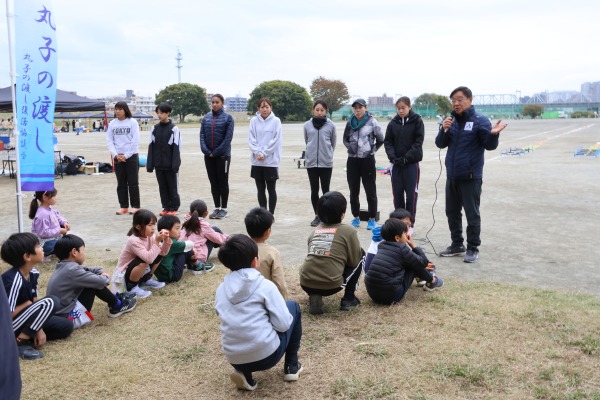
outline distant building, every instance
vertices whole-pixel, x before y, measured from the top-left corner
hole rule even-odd
[[[134,91],[134,90],[129,89],[127,90],[126,91],[125,97],[130,98],[135,96]]]
[[[595,82],[586,82],[581,85],[581,93],[588,101],[593,102],[600,102],[600,81]]]
[[[154,112],[156,108],[155,101],[155,97],[134,97],[131,99],[129,99],[128,104],[130,107],[132,112],[150,112],[150,113]]]
[[[247,107],[248,99],[243,97],[235,96],[237,97],[227,97],[225,100],[225,106],[228,110],[238,112],[243,112],[247,111]]]
[[[374,105],[393,105],[394,101],[393,97],[388,97],[385,93],[381,96],[374,96],[368,97],[368,104],[369,106]]]
[[[212,97],[215,95],[212,93],[207,93],[206,96],[207,101],[209,106],[210,107],[212,99]]]

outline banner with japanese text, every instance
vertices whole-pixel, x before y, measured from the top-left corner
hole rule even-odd
[[[56,100],[57,68],[56,26],[53,16],[53,5],[51,0],[15,0],[15,43],[16,65],[16,110],[19,133],[18,154],[20,167],[21,191],[45,191],[54,189],[54,155],[53,132],[54,113]]]

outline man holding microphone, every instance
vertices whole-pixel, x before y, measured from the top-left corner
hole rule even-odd
[[[468,87],[460,86],[452,91],[450,95],[453,109],[451,115],[442,122],[435,143],[438,148],[448,148],[445,160],[447,179],[445,191],[446,197],[445,209],[452,240],[452,244],[439,254],[445,257],[464,255],[463,261],[470,263],[477,261],[479,250],[481,225],[480,210],[479,212],[485,150],[495,150],[499,142],[499,134],[507,125],[498,121],[493,127],[487,117],[477,112],[472,105],[472,92]],[[462,209],[464,209],[467,221],[467,246],[465,249],[462,226]]]

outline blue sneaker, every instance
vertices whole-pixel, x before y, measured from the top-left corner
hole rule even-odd
[[[434,276],[434,278],[432,282],[430,283],[426,283],[424,287],[423,285],[423,289],[426,291],[433,291],[437,289],[435,288],[439,288],[443,287],[444,283],[442,279],[436,276]]]
[[[369,219],[368,222],[367,226],[367,230],[372,230],[376,228],[376,223],[375,219]]]
[[[352,220],[351,224],[353,227],[358,228],[360,225],[360,219],[357,217]]]

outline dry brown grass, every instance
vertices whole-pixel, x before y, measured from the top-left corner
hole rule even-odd
[[[358,310],[347,313],[338,311],[339,297],[326,298],[326,315],[314,317],[305,312],[303,316],[304,331],[300,356],[306,370],[296,384],[282,381],[282,366],[254,374],[260,385],[254,393],[238,392],[228,378],[231,369],[221,352],[218,319],[213,310],[214,291],[227,271],[219,265],[214,273],[201,276],[185,275],[181,282],[168,286],[141,302],[134,311],[117,319],[108,318],[104,303],[97,301],[94,307],[95,323],[73,333],[72,338],[44,345],[45,359],[21,363],[23,382],[23,399],[219,399],[232,398],[315,399],[330,398],[339,399],[600,399],[600,300],[593,296],[520,288],[490,283],[463,283],[450,279],[442,290],[431,294],[413,287],[401,304],[390,307],[375,306],[362,287],[359,294],[364,303]],[[297,267],[288,267],[287,278],[291,296],[306,311],[306,297],[299,288]],[[111,271],[114,260],[102,262],[104,255],[90,252],[88,265],[101,264]],[[53,265],[41,265],[43,291]]]

